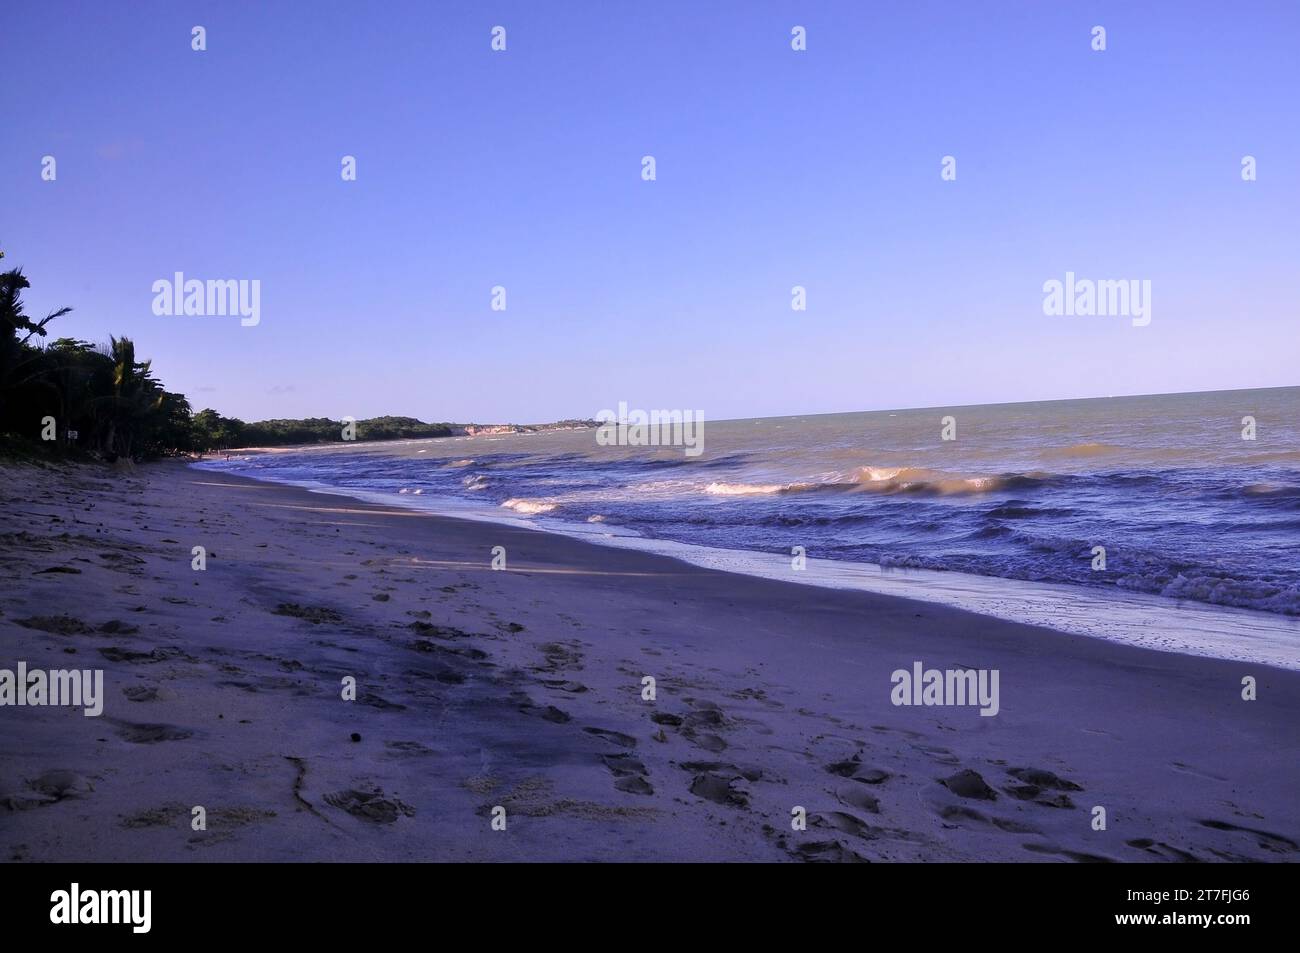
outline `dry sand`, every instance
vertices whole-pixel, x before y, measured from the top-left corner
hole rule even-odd
[[[7,860],[925,860],[1294,860],[1300,857],[1300,672],[1141,650],[905,600],[753,579],[524,529],[455,520],[161,463],[124,475],[105,469],[8,469],[0,495],[0,668],[103,668],[107,699],[98,719],[71,708],[0,708],[0,856]],[[1001,711],[993,718],[970,707],[894,707],[890,674],[919,660],[929,667],[998,669]],[[1242,677],[1258,679],[1258,701],[1241,700]],[[507,570],[490,569],[492,547],[506,546]],[[193,546],[207,547],[207,571],[191,569]],[[342,679],[357,679],[358,700],[342,700]],[[207,830],[191,829],[193,807],[206,809]],[[792,830],[793,808],[807,809],[807,830]],[[1093,806],[1106,808],[1107,829],[1093,830]],[[643,677],[656,679],[657,699],[642,699]],[[496,806],[505,808],[506,830],[491,827]]]

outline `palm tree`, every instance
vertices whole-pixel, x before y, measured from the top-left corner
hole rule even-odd
[[[135,348],[132,339],[111,337],[106,356],[112,361],[112,377],[111,392],[105,396],[110,408],[103,449],[111,457],[123,456],[130,459],[137,439],[143,432],[145,420],[160,408],[165,393],[159,383],[151,375],[151,361],[139,362],[135,361]]]
[[[34,337],[46,337],[46,327],[50,322],[71,312],[70,306],[52,312],[39,321],[33,321],[24,311],[22,292],[30,287],[30,283],[19,268],[0,274],[0,413],[8,393],[30,380],[35,374],[21,380],[18,374],[19,370],[39,360],[40,352],[30,348],[28,342]]]

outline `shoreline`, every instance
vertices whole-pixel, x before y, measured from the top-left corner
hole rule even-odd
[[[1003,621],[1040,626],[1061,634],[1080,635],[1165,652],[1257,664],[1300,672],[1300,617],[1120,590],[1094,590],[1079,586],[959,572],[883,566],[808,556],[805,571],[793,573],[789,555],[725,549],[644,536],[604,524],[583,524],[511,511],[450,497],[361,490],[305,481],[293,482],[229,473],[234,476],[382,506],[394,506],[447,518],[512,526],[587,541],[596,545],[663,556],[702,568],[825,589],[862,591],[962,609]],[[188,465],[201,472],[226,473],[194,461]]]
[[[67,709],[0,709],[0,846],[9,860],[1115,860],[1300,860],[1300,809],[1292,795],[1300,779],[1300,674],[1280,668],[1157,651],[982,616],[938,604],[715,571],[659,556],[502,524],[475,523],[166,462],[126,476],[85,468],[6,488],[0,554],[4,659],[36,667],[103,666],[107,699],[100,719]],[[891,673],[923,666],[1000,672],[1000,707],[992,718],[971,706],[899,706],[891,703]],[[1258,680],[1258,701],[1240,699],[1242,676]],[[207,569],[191,570],[192,546],[207,547]],[[190,811],[204,805],[209,829],[192,831]],[[504,807],[508,829],[492,831],[492,808]],[[506,570],[491,570],[493,546],[505,547]],[[339,685],[355,677],[357,700],[342,700]],[[791,829],[793,809],[806,809],[807,830]],[[1094,808],[1106,808],[1108,829],[1093,830]],[[656,699],[644,699],[644,678],[655,678]]]

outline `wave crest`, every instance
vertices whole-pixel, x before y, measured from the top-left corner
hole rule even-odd
[[[556,509],[557,504],[544,501],[516,498],[512,498],[499,505],[525,515],[536,515],[548,513]]]
[[[813,482],[769,483],[711,482],[702,489],[705,494],[720,496],[749,496],[814,492],[850,491],[880,493],[907,493],[943,495],[987,493],[1013,489],[1031,489],[1053,478],[1052,474],[1042,472],[1012,473],[997,475],[963,475],[913,467],[878,467],[864,466],[848,473],[834,474]]]
[[[985,493],[1011,489],[1024,489],[1039,486],[1051,478],[1051,474],[1039,472],[992,475],[959,475],[921,468],[907,467],[878,468],[874,467],[862,467],[857,470],[854,484],[866,491],[888,493],[922,493],[940,495]]]
[[[718,482],[714,482],[707,485],[704,489],[705,494],[728,496],[765,495],[782,492],[788,489],[790,485],[786,484],[753,484]]]

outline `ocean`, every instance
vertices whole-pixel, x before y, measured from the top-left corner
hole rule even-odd
[[[526,523],[603,542],[658,550],[709,565],[823,585],[853,585],[944,601],[998,615],[1152,645],[1300,666],[1300,387],[870,412],[704,422],[702,452],[692,457],[680,447],[598,446],[594,429],[242,452],[201,466],[455,515]],[[795,546],[807,554],[807,568],[793,569]],[[953,439],[941,439],[946,416]]]

